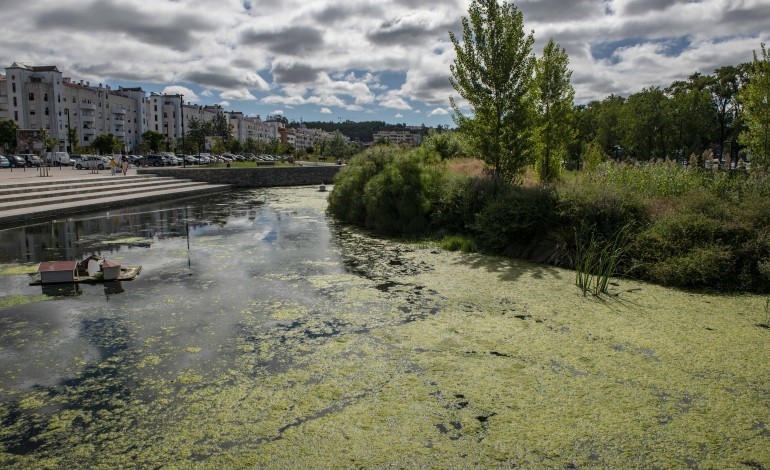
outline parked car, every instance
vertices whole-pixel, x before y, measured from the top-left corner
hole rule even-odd
[[[140,165],[143,157],[138,155],[128,155],[127,157],[129,161],[130,164],[135,165]]]
[[[0,168],[8,168],[10,167],[10,163],[8,159],[8,158],[3,155],[0,155]]]
[[[201,163],[199,159],[194,156],[190,155],[185,155],[184,158],[185,163],[189,165],[198,165]]]
[[[38,155],[32,154],[20,154],[19,156],[23,158],[25,161],[26,166],[31,167],[40,167],[42,163],[40,158]]]
[[[150,166],[159,167],[165,165],[163,156],[159,155],[146,155],[142,160],[145,165]]]
[[[74,160],[74,165],[75,169],[95,169],[102,170],[106,168],[107,164],[102,157],[95,155],[78,155]]]
[[[201,165],[206,164],[210,164],[212,161],[210,157],[206,155],[200,154],[202,155],[197,155],[195,156],[199,161]]]
[[[9,160],[9,164],[11,168],[21,167],[25,167],[26,166],[26,162],[23,158],[18,155],[11,155],[7,156],[7,158]]]

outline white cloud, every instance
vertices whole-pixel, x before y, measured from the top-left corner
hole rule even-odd
[[[248,90],[244,88],[237,90],[230,90],[220,93],[220,97],[224,99],[232,100],[237,101],[248,101],[258,99]]]
[[[266,114],[259,106],[327,107],[352,112],[370,112],[390,117],[389,110],[433,109],[422,114],[437,119],[447,116],[435,110],[446,109],[452,90],[448,80],[455,51],[448,39],[448,31],[461,35],[460,17],[466,16],[470,0],[411,2],[401,0],[299,1],[273,2],[269,8],[261,8],[252,0],[248,9],[243,0],[221,0],[214,9],[209,0],[167,1],[41,0],[14,2],[0,0],[0,24],[12,24],[17,31],[34,31],[34,38],[28,34],[5,35],[0,43],[0,61],[5,67],[18,60],[33,65],[56,65],[71,79],[132,86],[139,83],[146,89],[183,94],[186,100],[209,105],[219,97],[256,114]],[[707,74],[719,66],[750,61],[752,51],[770,40],[770,2],[763,0],[523,0],[517,3],[524,15],[525,31],[535,30],[537,55],[550,36],[568,51],[577,101],[583,102],[613,93],[629,94],[649,85],[665,86],[696,71]]]
[[[229,108],[231,105],[232,104],[228,101],[224,100],[217,103],[215,104],[217,104],[223,108]]]
[[[196,102],[200,100],[196,93],[190,89],[182,86],[175,85],[173,86],[167,86],[162,90],[161,94],[170,95],[183,95],[185,102]]]
[[[328,108],[325,107],[320,109],[320,113],[325,114],[330,114],[333,112]]]
[[[284,111],[280,109],[275,109],[270,113],[268,114],[275,115],[284,115]]]
[[[403,118],[403,115],[400,113],[398,113],[394,115],[396,116],[394,117],[399,118]]]
[[[449,113],[448,109],[442,108],[435,108],[427,115],[432,116],[441,116],[448,115]]]

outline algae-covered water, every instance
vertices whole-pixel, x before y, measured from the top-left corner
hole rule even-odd
[[[446,252],[428,244],[405,244],[376,239],[332,224],[325,216],[326,194],[309,187],[236,192],[204,199],[140,207],[0,231],[0,466],[7,468],[243,468],[373,467],[674,468],[768,468],[770,459],[770,330],[757,325],[765,322],[765,299],[758,296],[724,296],[689,293],[623,280],[603,299],[581,296],[569,271],[499,258]],[[41,260],[76,259],[95,253],[125,264],[144,266],[136,281],[52,289],[29,286],[29,275]]]

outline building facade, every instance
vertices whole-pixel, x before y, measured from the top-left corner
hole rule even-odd
[[[192,120],[211,121],[219,114],[224,114],[229,123],[232,137],[243,143],[252,140],[258,143],[276,141],[291,145],[297,149],[306,149],[331,135],[319,129],[288,129],[282,122],[264,121],[259,117],[246,116],[241,112],[226,112],[219,106],[201,106],[183,102],[183,95],[148,94],[140,88],[119,87],[116,91],[105,85],[73,80],[66,76],[55,66],[32,66],[14,62],[0,78],[0,120],[10,119],[21,129],[45,130],[58,141],[58,147],[52,150],[74,152],[78,146],[90,146],[99,135],[111,134],[122,142],[123,152],[137,154],[145,131],[154,131],[162,134],[171,142],[176,142],[185,132]]]

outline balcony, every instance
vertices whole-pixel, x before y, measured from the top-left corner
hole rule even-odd
[[[96,105],[91,103],[80,103],[79,106],[81,110],[86,110],[95,111],[96,109]]]
[[[93,128],[83,128],[80,132],[84,135],[94,135],[96,134],[96,130]]]
[[[112,108],[112,113],[116,115],[126,115],[127,113],[126,109],[122,108]]]
[[[125,120],[125,119],[120,118],[116,118],[112,121],[114,126],[124,126],[126,121]]]
[[[117,130],[112,133],[114,137],[121,138],[121,139],[125,138],[126,132],[122,130]]]
[[[81,117],[80,117],[82,122],[94,122],[95,120],[95,116],[91,115],[81,115]]]

